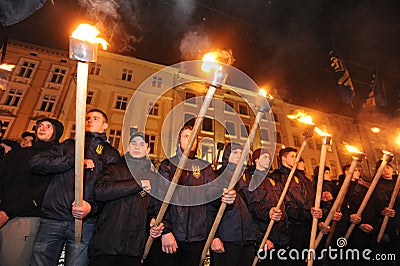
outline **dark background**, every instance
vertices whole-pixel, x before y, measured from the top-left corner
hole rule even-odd
[[[310,0],[306,1],[286,0],[195,0],[172,0],[120,1],[81,0],[77,1],[54,0],[54,5],[48,0],[42,8],[26,19],[10,27],[10,38],[59,49],[68,50],[68,36],[81,22],[88,22],[97,26],[102,33],[102,37],[111,42],[110,51],[168,65],[185,60],[200,59],[202,54],[211,48],[231,49],[235,58],[234,66],[248,74],[260,85],[276,89],[280,97],[287,101],[324,111],[353,115],[350,105],[341,102],[329,64],[329,52],[335,45],[349,71],[356,91],[356,96],[353,102],[356,110],[367,96],[372,75],[376,67],[380,67],[388,98],[388,104],[379,110],[391,116],[398,116],[400,88],[400,1],[354,0],[350,1],[338,0]]]

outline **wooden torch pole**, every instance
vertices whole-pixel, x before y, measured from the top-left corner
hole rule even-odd
[[[324,171],[327,151],[327,146],[331,144],[331,136],[324,136],[321,151],[319,169],[317,185],[315,202],[314,204],[314,208],[316,209],[320,208],[320,204],[322,191]],[[313,217],[312,224],[312,226],[310,238],[310,242],[308,254],[308,260],[307,262],[308,266],[312,266],[315,253],[315,242],[318,223],[318,218]],[[312,256],[311,253],[314,252]]]
[[[307,128],[305,133],[304,134],[305,138],[299,151],[297,154],[295,162],[291,170],[287,179],[283,190],[277,203],[276,208],[280,209],[289,188],[290,183],[293,177],[297,167],[297,165],[301,158],[302,154],[303,153],[308,142],[308,138],[309,140],[313,135],[314,126],[312,126]],[[274,224],[274,220],[270,219],[267,229],[265,233],[262,241],[259,247],[259,252],[264,250],[264,247],[267,240],[270,234]],[[254,258],[252,266],[253,265],[254,266],[257,264],[258,260],[258,253]]]
[[[383,170],[386,164],[392,160],[393,156],[393,154],[388,153],[390,152],[385,152],[383,156],[382,162],[376,173],[370,186],[362,202],[361,203],[359,208],[357,212],[357,215],[361,216],[362,212],[363,212],[371,196],[381,177],[382,173]],[[352,223],[349,227],[344,237],[347,241],[355,227],[356,224]]]

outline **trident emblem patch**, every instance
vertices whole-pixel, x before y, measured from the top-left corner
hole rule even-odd
[[[100,155],[101,155],[104,147],[103,146],[99,144],[96,149],[96,153]]]
[[[195,178],[199,178],[200,176],[200,167],[198,166],[192,166],[193,175]]]

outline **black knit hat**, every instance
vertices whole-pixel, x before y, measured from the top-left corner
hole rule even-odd
[[[29,132],[30,131],[26,131],[24,132],[23,132],[21,136],[22,138],[23,139],[28,136],[31,136],[34,140],[36,136],[35,133]]]
[[[376,164],[376,169],[377,171],[380,166],[382,162],[382,160],[378,160]],[[392,169],[393,167],[390,163],[386,163],[386,165],[390,166]]]
[[[146,142],[147,143],[146,141],[145,134],[141,132],[137,132],[133,134],[130,136],[130,138],[129,142],[131,142],[135,137],[139,137],[143,139],[145,143]]]
[[[272,159],[271,156],[270,152],[266,149],[262,148],[259,148],[255,150],[254,151],[252,154],[252,161],[255,165],[255,161],[257,158],[258,160],[260,156],[266,153],[269,154],[270,158],[271,159]]]
[[[237,149],[243,150],[243,146],[241,144],[234,142],[230,142],[232,143],[227,143],[225,146],[223,155],[222,160],[222,165],[225,166],[227,165],[229,161],[229,157],[232,151],[236,150]]]
[[[39,124],[46,121],[51,123],[53,126],[55,130],[52,137],[52,139],[54,135],[54,141],[55,143],[59,143],[59,140],[63,134],[64,128],[63,124],[58,120],[51,118],[45,118],[38,120],[36,123],[36,129],[37,129]]]

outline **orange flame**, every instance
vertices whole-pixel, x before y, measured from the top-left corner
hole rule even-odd
[[[80,24],[72,34],[72,37],[79,40],[83,41],[87,41],[91,43],[98,43],[102,45],[103,50],[107,50],[107,47],[108,43],[102,38],[97,38],[97,35],[99,35],[100,31],[95,27],[89,24]]]
[[[272,99],[273,99],[273,97],[270,93],[266,93],[268,92],[264,89],[262,87],[259,91],[259,95],[265,98]]]
[[[12,71],[15,67],[15,65],[13,65],[4,63],[0,65],[0,69],[8,71]]]
[[[292,115],[287,115],[288,118],[293,120],[295,119],[300,122],[309,125],[314,125],[313,121],[311,116],[306,114],[305,112],[301,111],[300,111],[296,113],[298,114]]]
[[[324,131],[317,127],[315,127],[314,130],[317,134],[323,137],[331,137],[332,135],[325,131]]]
[[[380,128],[376,127],[371,127],[370,130],[374,133],[379,133],[380,132]]]
[[[400,132],[395,141],[396,144],[400,146]]]
[[[222,66],[217,63],[218,54],[215,52],[209,52],[204,55],[202,59],[203,63],[201,68],[203,69],[201,70],[207,73],[211,72],[213,70],[221,71],[222,70]]]
[[[352,153],[356,153],[360,154],[363,153],[356,148],[356,147],[346,144],[345,147],[348,152]]]

